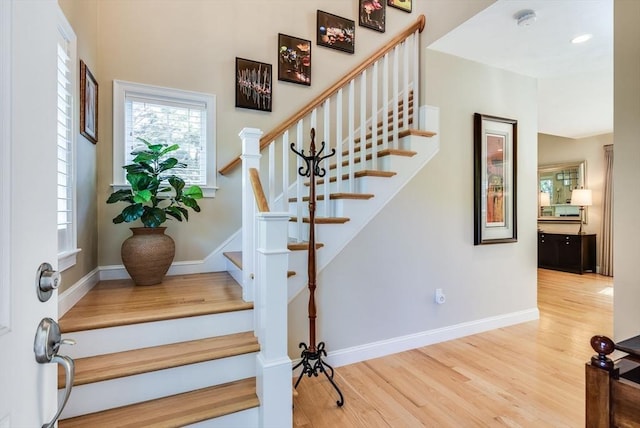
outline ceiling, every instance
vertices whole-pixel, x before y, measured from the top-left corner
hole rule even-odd
[[[538,117],[539,132],[571,138],[578,138],[613,132],[613,0],[499,0],[486,9],[432,44],[429,48],[538,79]],[[537,18],[529,25],[518,25],[514,16],[519,12],[528,9],[533,10]],[[588,41],[581,44],[570,43],[573,38],[586,32],[594,36]]]

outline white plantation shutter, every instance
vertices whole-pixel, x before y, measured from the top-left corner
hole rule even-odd
[[[158,143],[179,144],[180,150],[171,154],[181,162],[187,164],[187,168],[171,171],[190,184],[206,185],[206,106],[202,103],[192,104],[154,99],[147,99],[128,95],[125,102],[126,138],[126,147],[125,164],[131,163],[133,159],[131,152],[140,146],[145,147],[136,137],[140,137],[152,143]]]
[[[57,150],[57,215],[59,270],[63,270],[75,264],[75,256],[77,243],[75,205],[76,204],[74,155],[75,144],[74,97],[77,84],[75,42],[75,36],[70,26],[62,14],[60,12],[57,51]]]
[[[187,184],[196,184],[202,187],[205,198],[215,196],[215,182],[216,176],[215,157],[215,96],[208,94],[120,81],[115,80],[113,88],[114,110],[114,182],[113,187],[127,187],[126,173],[121,167],[132,163],[133,157],[131,152],[145,146],[137,137],[141,138],[152,144],[177,144],[180,149],[169,154],[188,166],[170,172],[183,178]]]

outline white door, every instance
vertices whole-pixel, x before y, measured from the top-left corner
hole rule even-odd
[[[51,420],[57,408],[56,387],[56,364],[36,364],[33,348],[36,329],[42,318],[49,317],[57,320],[57,291],[46,304],[39,301],[36,291],[36,271],[41,263],[48,262],[57,268],[56,175],[56,82],[57,5],[55,0],[0,0],[0,9],[0,183],[0,428],[38,428]]]

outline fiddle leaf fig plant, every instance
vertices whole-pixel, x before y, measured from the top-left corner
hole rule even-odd
[[[109,204],[119,202],[124,202],[128,204],[112,221],[116,224],[124,222],[130,223],[140,219],[144,226],[152,228],[159,227],[170,217],[180,221],[188,221],[189,215],[188,208],[200,213],[200,207],[196,201],[203,197],[202,189],[196,185],[185,188],[184,180],[171,172],[177,168],[186,168],[186,164],[179,162],[177,158],[167,155],[179,149],[178,144],[153,144],[144,139],[137,137],[147,147],[131,152],[135,156],[132,163],[123,167],[126,171],[126,179],[131,184],[131,189],[122,189],[112,193],[106,202]]]

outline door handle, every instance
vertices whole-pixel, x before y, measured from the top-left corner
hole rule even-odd
[[[54,290],[58,288],[61,281],[59,272],[53,270],[52,264],[46,263],[42,263],[39,267],[36,274],[36,290],[38,297],[41,302],[45,302],[49,300]]]
[[[53,428],[67,402],[70,395],[74,380],[75,366],[73,359],[67,356],[58,355],[59,346],[63,344],[74,345],[76,340],[70,339],[61,339],[61,334],[59,326],[55,321],[50,318],[43,318],[37,329],[34,341],[34,348],[35,358],[38,363],[43,364],[54,363],[62,365],[65,371],[65,387],[64,396],[62,400],[59,404],[57,412],[51,421],[42,425],[42,428]]]

